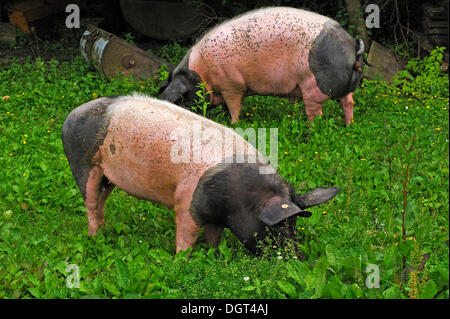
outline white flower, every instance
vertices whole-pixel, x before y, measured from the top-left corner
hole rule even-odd
[[[243,280],[248,281],[250,278],[248,276],[244,276],[243,279]]]
[[[280,255],[278,257],[276,257],[280,260],[284,258]]]

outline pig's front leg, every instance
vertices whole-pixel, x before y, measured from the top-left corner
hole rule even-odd
[[[231,124],[238,122],[239,118],[239,114],[241,109],[241,105],[244,94],[243,92],[231,91],[223,91],[222,94],[224,100],[228,108],[231,115]]]
[[[353,96],[353,92],[352,92],[341,98],[340,99],[340,105],[344,113],[346,126],[350,125],[353,118],[353,110],[355,102],[354,103]]]
[[[190,213],[190,203],[192,196],[192,191],[187,187],[180,185],[177,188],[175,195],[175,203],[174,207],[176,227],[176,252],[190,248],[192,248],[196,241],[200,230],[200,226],[195,223]]]
[[[329,97],[321,92],[317,86],[315,81],[312,77],[305,85],[301,87],[301,90],[305,107],[305,111],[309,121],[311,122],[314,121],[315,117],[323,114],[322,109],[322,105]]]

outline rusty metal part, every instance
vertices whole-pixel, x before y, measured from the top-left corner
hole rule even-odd
[[[156,78],[158,74],[157,72],[162,64],[169,66],[168,62],[153,55],[137,47],[130,44],[124,40],[110,33],[96,27],[92,25],[88,25],[86,31],[84,32],[80,41],[80,49],[81,55],[95,67],[98,71],[106,76],[109,80],[119,76],[119,73],[126,77],[133,75],[136,80],[141,77],[148,78]]]
[[[120,0],[120,4],[123,15],[128,24],[135,30],[151,38],[162,40],[183,39],[202,32],[210,21],[214,19],[215,14],[212,8],[199,1],[188,1],[178,2],[156,1],[128,0]]]

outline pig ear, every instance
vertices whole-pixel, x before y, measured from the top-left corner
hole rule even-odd
[[[188,92],[188,88],[180,78],[176,77],[165,89],[162,93],[160,97],[163,101],[164,100],[171,102],[174,102],[187,92]]]
[[[340,189],[335,187],[327,188],[319,187],[310,192],[303,194],[299,195],[295,195],[294,203],[302,209],[318,205],[327,201],[331,199],[337,195]]]
[[[289,201],[283,201],[274,203],[264,208],[264,210],[259,214],[258,218],[266,224],[270,226],[274,225],[289,217],[303,212],[298,206],[293,203]],[[309,212],[304,212],[307,213]]]

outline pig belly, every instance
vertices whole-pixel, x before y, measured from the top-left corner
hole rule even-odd
[[[167,170],[167,164],[156,160],[148,161],[149,166],[141,162],[137,162],[135,157],[117,156],[108,158],[102,161],[101,167],[104,171],[104,174],[110,182],[134,197],[159,203],[173,209],[174,201],[174,193],[179,182],[178,177],[173,175],[172,171]]]

